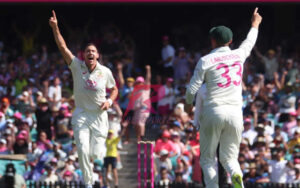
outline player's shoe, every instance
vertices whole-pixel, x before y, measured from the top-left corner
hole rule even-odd
[[[244,188],[243,183],[242,176],[239,174],[234,174],[231,179],[232,179],[232,183],[234,187],[235,188]]]
[[[112,172],[108,173],[107,177],[109,181],[113,181],[113,178],[111,173]]]
[[[123,168],[122,163],[121,162],[117,162],[116,168],[119,170]]]

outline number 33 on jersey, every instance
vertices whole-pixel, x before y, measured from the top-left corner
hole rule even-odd
[[[223,46],[216,48],[206,55],[201,58],[197,64],[192,78],[187,88],[186,95],[186,101],[189,105],[194,101],[194,96],[205,81],[207,90],[206,95],[206,99],[203,104],[203,106],[211,106],[211,107],[223,105],[231,105],[242,107],[242,79],[244,62],[249,55],[256,41],[258,32],[257,28],[251,28],[247,36],[246,40],[243,41],[239,48],[232,50],[227,46]]]
[[[224,71],[224,73],[220,75],[227,80],[226,81],[225,83],[217,83],[218,86],[222,88],[226,88],[230,86],[232,84],[236,85],[234,86],[239,86],[241,84],[242,76],[242,66],[240,61],[236,61],[231,65],[230,66],[226,64],[223,63],[218,65],[216,68],[218,70],[223,69]],[[232,80],[233,74],[237,75],[239,77],[235,80]]]

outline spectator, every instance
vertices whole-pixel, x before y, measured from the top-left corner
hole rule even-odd
[[[26,111],[31,109],[35,107],[32,97],[32,92],[30,91],[25,91],[27,90],[23,91],[21,95],[19,95],[17,99],[18,101],[18,105],[17,107],[20,113],[24,114],[25,112]]]
[[[156,182],[160,185],[163,186],[167,186],[171,183],[172,179],[172,178],[168,171],[166,167],[162,166],[160,169],[158,176],[156,176],[155,181]]]
[[[4,154],[8,151],[7,150],[6,144],[7,144],[6,140],[2,138],[0,141],[0,154]]]
[[[278,125],[276,125],[275,128],[275,130],[272,136],[274,140],[276,137],[282,137],[285,143],[286,142],[288,141],[288,137],[287,133],[283,132],[280,126]]]
[[[183,174],[180,172],[175,172],[175,178],[174,183],[175,181],[175,186],[173,187],[178,188],[176,187],[180,188],[179,187],[181,188],[184,187],[188,187],[188,186],[187,182],[183,179]]]
[[[28,143],[27,139],[25,135],[21,133],[20,132],[16,138],[16,142],[13,147],[14,153],[17,154],[27,154],[28,152]]]
[[[293,136],[295,132],[299,129],[300,131],[300,116],[297,116],[296,121],[296,126],[291,129],[291,133]]]
[[[62,91],[60,84],[60,79],[59,77],[55,77],[53,81],[53,86],[52,84],[49,88],[48,95],[47,95],[49,99],[50,105],[50,107],[55,107],[59,109],[61,107]]]
[[[54,124],[55,136],[56,140],[58,140],[63,143],[67,143],[71,138],[70,137],[69,131],[71,128],[70,119],[68,116],[67,118],[68,110],[66,106],[62,107],[64,106],[60,107],[58,114],[55,118],[54,120]]]
[[[62,179],[66,182],[70,182],[75,180],[76,179],[75,176],[76,178],[75,174],[68,170],[66,170],[63,174]]]
[[[0,182],[1,186],[6,187],[22,188],[26,188],[26,184],[24,178],[20,175],[16,173],[16,170],[13,164],[11,163],[10,163],[6,165],[5,173],[1,179],[0,178]]]
[[[297,168],[295,168],[295,177],[293,181],[293,183],[297,184],[300,183],[300,170]]]
[[[254,183],[258,181],[260,177],[260,173],[259,175],[256,170],[256,166],[254,162],[252,163],[250,163],[249,168],[249,172],[244,175],[243,177],[243,181],[248,182]]]
[[[172,168],[172,163],[169,157],[169,152],[167,150],[164,149],[160,150],[159,156],[155,158],[154,163],[155,163],[154,168],[154,172],[156,177],[159,173],[158,169],[164,168],[168,171],[166,172],[171,172]]]
[[[40,102],[39,100],[39,104],[37,109],[35,113],[37,121],[37,130],[40,134],[41,131],[45,131],[46,135],[47,133],[47,138],[52,139],[51,118],[52,113],[51,112],[49,108],[47,99],[46,98],[42,98]]]
[[[186,51],[184,47],[180,47],[178,50],[178,56],[175,58],[174,63],[174,73],[175,83],[178,84],[180,83],[180,80],[185,80],[185,79],[190,77],[191,72],[190,68],[191,66],[189,65],[193,64],[193,60],[191,58],[187,57]]]
[[[15,82],[16,91],[16,95],[17,95],[21,94],[24,87],[27,86],[28,83],[26,79],[23,75],[19,74],[16,79]]]
[[[167,151],[168,151],[169,156],[172,157],[177,155],[177,152],[173,142],[170,140],[170,136],[171,136],[169,132],[169,131],[166,130],[162,133],[161,138],[162,139],[158,139],[155,144],[154,152],[158,155],[160,154],[163,149]]]
[[[292,85],[296,84],[297,79],[299,75],[299,71],[296,66],[295,68],[294,65],[294,60],[290,58],[286,60],[286,67],[285,65],[286,70],[284,71],[288,71],[284,74],[286,75],[285,78],[285,83],[288,84]]]
[[[173,77],[174,72],[173,67],[174,66],[173,63],[175,56],[175,50],[173,46],[171,45],[170,44],[169,37],[167,36],[163,36],[162,39],[163,47],[161,51],[161,56],[162,58],[161,63],[163,67],[162,71],[166,77]]]
[[[45,131],[41,131],[39,134],[39,137],[37,143],[37,147],[42,150],[45,151],[52,149],[52,147],[53,147],[51,142],[47,137],[47,135]]]
[[[119,100],[120,106],[123,112],[125,112],[129,103],[130,95],[133,90],[134,82],[135,82],[134,78],[130,77],[129,76],[126,80],[126,86],[125,84],[122,88],[121,86],[120,98]]]
[[[264,56],[259,52],[257,48],[254,48],[254,51],[256,55],[257,55],[261,62],[263,62],[265,67],[265,75],[266,79],[271,81],[274,77],[272,76],[275,74],[273,73],[278,71],[278,67],[279,67],[278,63],[281,53],[281,49],[282,48],[278,47],[277,51],[277,55],[276,52],[272,49],[268,50],[266,56]]]
[[[158,105],[157,103],[158,108],[158,112],[162,117],[162,121],[165,121],[166,119],[169,115],[173,108],[174,94],[174,90],[172,85],[173,83],[173,79],[171,78],[167,78],[166,84],[160,87],[158,91]]]
[[[294,137],[288,142],[287,146],[289,153],[291,153],[292,154],[296,148],[300,146],[300,129],[297,129],[294,133]]]
[[[171,139],[175,148],[177,155],[179,156],[186,151],[185,145],[181,142],[181,139],[179,133],[175,131],[174,130],[171,134]]]
[[[12,117],[14,113],[12,109],[10,107],[10,102],[8,98],[4,97],[5,98],[2,98],[1,104],[0,111],[5,114],[6,118],[11,117]]]
[[[191,180],[191,176],[190,176],[192,171],[191,170],[191,166],[189,165],[189,161],[185,160],[187,159],[183,157],[179,157],[177,162],[177,166],[175,171],[177,172],[181,172],[182,173],[182,177],[185,182],[190,182]]]
[[[132,104],[128,104],[133,107],[134,111],[132,123],[136,129],[137,141],[141,141],[144,137],[145,133],[145,128],[146,122],[150,114],[151,108],[150,92],[151,88],[151,67],[148,65],[145,66],[146,70],[146,82],[145,79],[141,76],[137,77],[134,88],[133,92],[130,99]]]
[[[287,123],[286,121],[283,125],[283,131],[285,131],[287,133],[289,137],[292,137],[292,132],[291,130],[295,127],[296,127],[297,122],[296,121],[296,116],[297,116],[296,112],[290,112],[288,118]]]
[[[248,140],[250,145],[251,146],[252,146],[254,141],[257,136],[257,132],[253,130],[253,128],[251,124],[251,119],[248,118],[244,120],[244,130],[242,134],[242,137]]]
[[[288,84],[289,85],[286,85],[284,89],[284,93],[281,97],[279,103],[279,108],[280,106],[279,113],[281,113],[279,118],[279,122],[286,122],[288,119],[290,113],[292,112],[292,113],[296,111],[296,106],[295,108],[296,102],[296,97],[293,91],[292,85]]]
[[[58,176],[56,175],[53,167],[49,165],[47,165],[45,166],[46,174],[42,175],[39,179],[40,182],[43,183],[45,182],[48,186],[50,183],[51,182],[53,184],[59,180]]]
[[[271,160],[268,162],[270,166],[271,170],[270,175],[270,181],[274,183],[287,183],[287,174],[288,172],[292,167],[291,163],[283,159],[284,155],[284,150],[280,148],[276,151],[275,152],[275,159]]]
[[[118,136],[116,138],[114,135],[114,130],[110,129],[108,132],[107,140],[106,141],[106,145],[107,149],[106,156],[104,159],[104,166],[106,169],[106,179],[108,180],[109,169],[108,169],[110,164],[111,166],[114,178],[114,182],[115,188],[118,188],[119,183],[118,180],[117,164],[117,158],[118,154],[117,149],[117,145],[119,142],[124,131]]]

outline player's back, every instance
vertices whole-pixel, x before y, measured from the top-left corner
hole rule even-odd
[[[237,50],[232,50],[227,46],[223,46],[215,49],[209,54],[201,58],[197,64],[194,74],[187,88],[186,96],[186,100],[188,104],[192,103],[194,96],[203,83],[206,83],[207,90],[206,95],[206,99],[203,104],[203,107],[208,106],[233,105],[237,107],[242,107],[242,82],[243,66],[245,59],[249,56],[254,45],[256,41],[257,37],[258,30],[252,27],[249,32],[246,39],[242,43]]]
[[[244,56],[239,49],[232,50],[228,47],[221,47],[214,50],[209,54],[201,58],[201,63],[199,64],[205,72],[204,78],[207,88],[206,99],[203,106],[230,105],[242,105],[242,84],[243,64],[245,60]]]

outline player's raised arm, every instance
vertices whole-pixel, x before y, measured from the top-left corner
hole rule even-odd
[[[52,10],[52,17],[50,17],[49,21],[49,25],[51,26],[54,36],[56,43],[64,59],[67,63],[69,65],[70,65],[74,56],[70,50],[68,49],[64,39],[61,34],[59,30],[58,23],[55,12],[56,11]]]
[[[252,16],[251,23],[251,28],[247,36],[247,37],[242,43],[239,48],[240,50],[241,48],[244,52],[244,57],[247,58],[250,54],[250,53],[256,42],[257,37],[258,33],[258,29],[260,24],[262,20],[262,18],[258,12],[258,8],[255,8],[255,9]]]
[[[256,28],[257,29],[258,29],[260,24],[262,20],[262,18],[258,12],[258,8],[256,7],[253,13],[252,18],[252,27]]]

